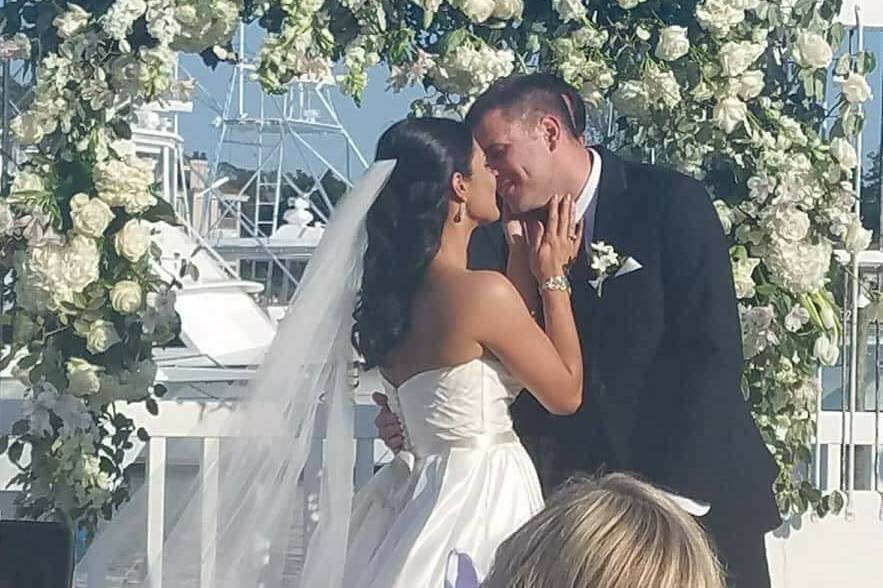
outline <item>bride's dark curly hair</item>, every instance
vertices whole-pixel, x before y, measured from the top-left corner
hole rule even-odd
[[[416,118],[400,121],[383,133],[377,145],[375,160],[396,159],[397,163],[387,183],[368,212],[366,221],[368,244],[364,259],[364,270],[360,292],[353,316],[352,343],[365,359],[367,369],[382,365],[391,349],[400,343],[410,326],[413,298],[429,264],[439,249],[443,226],[448,212],[452,175],[458,172],[470,178],[473,153],[473,137],[465,123],[439,118]]]

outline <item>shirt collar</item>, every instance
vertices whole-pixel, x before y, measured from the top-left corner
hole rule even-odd
[[[600,154],[594,149],[588,148],[591,158],[591,168],[590,173],[577,201],[575,215],[577,219],[583,218],[587,212],[592,202],[597,195],[600,182],[602,162]]]

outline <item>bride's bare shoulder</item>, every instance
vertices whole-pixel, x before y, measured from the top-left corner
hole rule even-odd
[[[495,271],[482,271],[467,271],[462,279],[461,287],[462,294],[471,301],[471,306],[482,312],[493,309],[500,311],[508,310],[511,306],[521,303],[521,298],[512,282],[503,274]]]

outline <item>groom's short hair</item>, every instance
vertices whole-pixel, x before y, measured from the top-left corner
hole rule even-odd
[[[485,115],[494,110],[500,109],[511,115],[521,116],[535,113],[541,115],[556,115],[573,138],[581,138],[586,128],[586,114],[584,102],[575,88],[557,76],[545,73],[530,73],[513,75],[496,81],[483,93],[478,97],[469,110],[466,117],[467,124],[473,128],[477,126]]]

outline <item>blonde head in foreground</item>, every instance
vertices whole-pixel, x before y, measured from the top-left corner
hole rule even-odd
[[[700,525],[655,487],[623,474],[612,474],[596,480],[575,480],[568,483],[549,501],[544,510],[527,522],[498,549],[493,569],[481,588],[724,588],[720,566]]]

